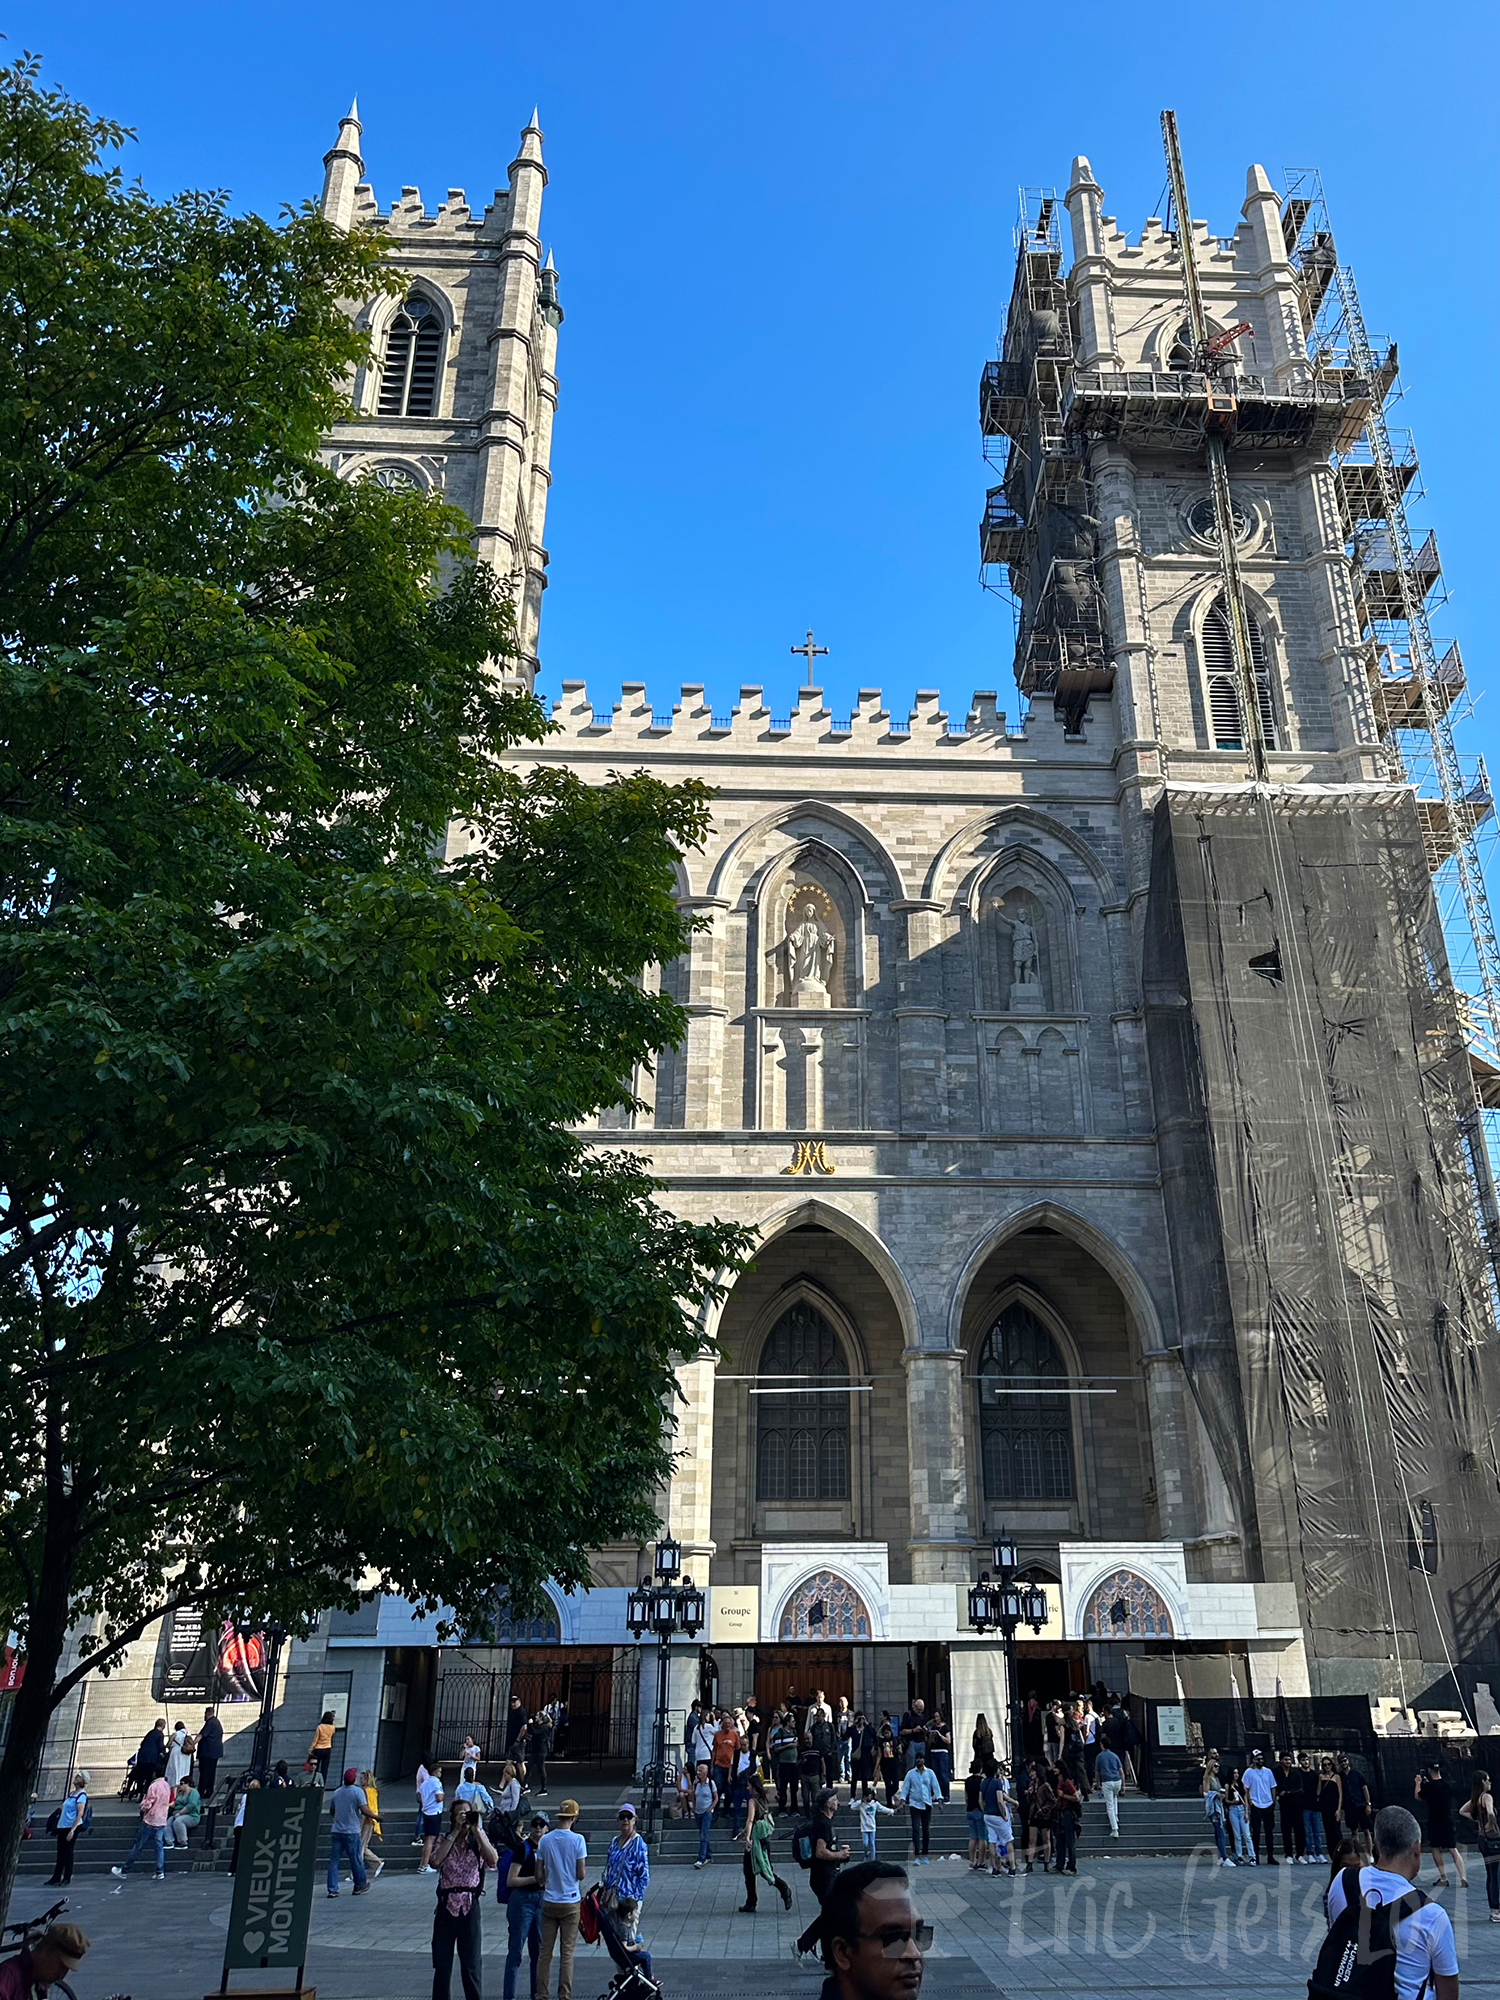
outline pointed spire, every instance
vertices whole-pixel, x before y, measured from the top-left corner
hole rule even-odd
[[[538,121],[538,112],[534,108],[530,122],[522,131],[517,158],[511,163],[510,176],[512,191],[516,186],[516,177],[518,169],[529,167],[541,173],[543,187],[546,182],[546,172],[543,162],[542,144],[544,136]],[[534,222],[529,226],[535,231]]]
[[[338,228],[347,231],[353,222],[355,191],[363,175],[363,162],[360,151],[361,126],[356,98],[352,100],[349,111],[340,121],[338,137],[334,146],[324,157],[325,177],[320,206],[324,216]]]
[[[539,107],[534,105],[530,120],[526,130],[536,130],[540,135],[542,131],[539,122]]]
[[[556,275],[556,268],[554,263],[553,254],[550,246],[548,247],[543,269]]]

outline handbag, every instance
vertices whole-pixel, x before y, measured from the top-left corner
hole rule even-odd
[[[590,1945],[598,1941],[600,1934],[600,1901],[598,1888],[594,1887],[584,1894],[580,1900],[579,1932],[583,1942]]]

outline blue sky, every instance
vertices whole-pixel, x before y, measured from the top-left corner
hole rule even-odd
[[[628,7],[583,0],[473,7],[133,4],[12,0],[9,47],[42,52],[50,78],[139,131],[132,164],[153,190],[216,184],[264,213],[316,191],[339,113],[358,91],[368,172],[383,202],[412,182],[435,204],[451,183],[477,201],[504,180],[519,129],[539,102],[551,177],[544,222],[561,274],[564,307],[542,686],[584,677],[599,701],[642,679],[665,708],[683,681],[707,683],[716,710],[759,683],[781,713],[799,676],[788,649],[810,624],[833,650],[819,672],[835,711],[861,686],[880,686],[894,709],[930,685],[961,715],[974,688],[997,688],[1014,713],[1008,608],[978,588],[976,525],[987,480],[976,426],[976,383],[1009,288],[1017,184],[1066,182],[1072,154],[1084,150],[1126,230],[1161,209],[1160,107],[1179,111],[1195,211],[1226,235],[1236,225],[1247,164],[1322,166],[1341,254],[1355,264],[1371,328],[1399,337],[1408,395],[1393,421],[1415,429],[1452,599],[1437,630],[1461,639],[1477,693],[1496,682],[1496,501],[1495,8],[1461,1],[1412,11],[1381,0],[1286,9],[1124,10],[1087,1],[1064,10],[880,1]],[[1500,748],[1500,697],[1488,695],[1463,747]]]

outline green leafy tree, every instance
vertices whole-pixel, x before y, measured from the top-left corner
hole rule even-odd
[[[380,243],[297,212],[275,227],[200,193],[154,202],[107,163],[125,135],[45,87],[30,59],[0,76],[0,1272],[0,1607],[21,1633],[27,1664],[0,1770],[0,1909],[50,1718],[69,1690],[175,1604],[293,1620],[353,1598],[357,1578],[478,1619],[502,1588],[525,1603],[546,1576],[582,1584],[590,1546],[648,1531],[670,1456],[675,1370],[698,1347],[697,1312],[745,1248],[737,1231],[674,1220],[633,1158],[588,1150],[575,1132],[683,1022],[639,977],[687,943],[673,897],[674,855],[703,835],[705,792],[627,776],[590,789],[549,768],[524,774],[497,753],[546,729],[539,709],[496,672],[514,648],[509,601],[472,555],[465,522],[434,499],[333,479],[315,459],[361,346],[339,302],[389,284]],[[90,1636],[71,1665],[65,1638],[78,1621]]]

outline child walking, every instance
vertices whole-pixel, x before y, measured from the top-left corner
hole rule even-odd
[[[872,1797],[865,1797],[858,1802],[859,1823],[863,1852],[866,1859],[873,1860],[877,1858],[877,1841],[876,1837],[877,1815],[895,1816],[893,1808]]]

